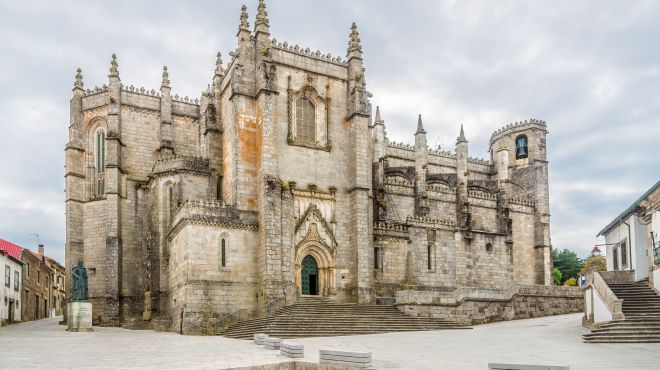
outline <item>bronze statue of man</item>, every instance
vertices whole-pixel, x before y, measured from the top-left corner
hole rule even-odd
[[[86,270],[83,266],[82,261],[79,261],[77,266],[72,269],[73,287],[72,298],[73,301],[86,301],[88,297],[88,279],[87,275]]]

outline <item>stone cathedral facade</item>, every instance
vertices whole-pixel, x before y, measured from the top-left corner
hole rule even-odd
[[[364,304],[391,303],[398,289],[449,290],[465,286],[496,288],[513,284],[551,284],[551,255],[545,121],[532,120],[511,124],[492,133],[489,160],[474,159],[468,155],[468,142],[461,126],[454,153],[429,148],[420,116],[412,145],[389,142],[379,108],[373,109],[366,86],[360,39],[355,25],[351,28],[346,59],[280,42],[271,37],[265,5],[260,0],[253,29],[244,6],[241,13],[236,48],[225,65],[219,56],[208,88],[195,100],[172,94],[168,70],[164,69],[159,91],[135,87],[121,82],[118,63],[113,54],[107,85],[85,90],[80,69],[76,75],[70,107],[69,141],[66,147],[66,263],[68,271],[81,260],[87,268],[95,324],[115,326],[142,319],[182,333],[203,333],[228,314],[242,312],[244,317],[263,315],[274,307],[293,303],[302,294],[327,296],[337,301]]]

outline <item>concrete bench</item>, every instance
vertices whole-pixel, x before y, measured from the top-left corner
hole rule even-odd
[[[540,365],[528,365],[514,364],[510,364],[488,363],[488,370],[569,370],[569,366],[562,366]]]
[[[280,345],[282,341],[282,339],[274,337],[269,337],[265,338],[264,343],[265,347],[269,349],[280,349]]]
[[[330,350],[320,350],[320,364],[339,365],[357,368],[366,368],[371,367],[372,357],[372,352],[353,352]]]
[[[280,342],[280,354],[288,357],[295,358],[304,358],[304,344],[297,344],[285,342]]]
[[[254,337],[254,343],[258,345],[264,345],[265,343],[265,339],[269,338],[268,337],[268,335],[263,333],[256,333],[258,334],[254,334],[253,339]]]

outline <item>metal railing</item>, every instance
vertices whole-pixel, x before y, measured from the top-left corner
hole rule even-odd
[[[654,263],[656,263],[660,262],[660,240],[653,245],[653,257]]]

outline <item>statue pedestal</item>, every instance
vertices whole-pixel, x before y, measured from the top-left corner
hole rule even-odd
[[[75,301],[67,304],[67,331],[78,332],[84,332],[93,331],[92,326],[92,305],[90,302],[82,301]]]

